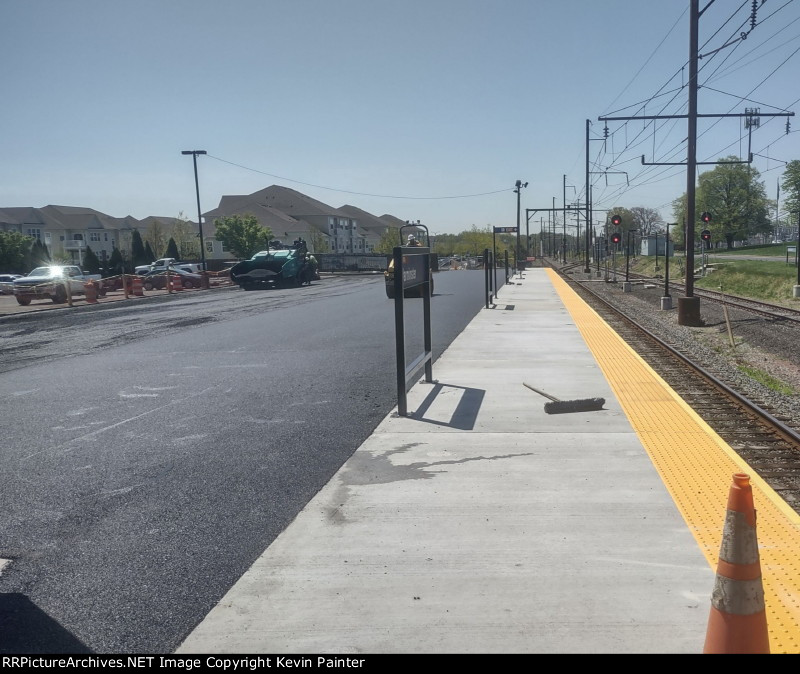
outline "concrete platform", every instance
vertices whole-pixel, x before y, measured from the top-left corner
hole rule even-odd
[[[703,646],[715,575],[546,272],[536,268],[500,290],[496,308],[482,310],[432,368],[436,384],[417,383],[408,394],[409,417],[389,416],[183,643],[176,653],[352,654],[583,653],[701,653]],[[563,400],[605,397],[604,410],[552,415],[543,413],[547,400],[524,386],[524,381]]]

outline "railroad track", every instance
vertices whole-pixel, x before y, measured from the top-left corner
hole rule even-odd
[[[569,284],[721,437],[796,511],[800,514],[800,432],[784,423],[785,419],[777,418],[762,401],[751,400],[731,388],[715,375],[633,320],[592,291],[592,283],[581,282],[557,269]]]
[[[728,294],[721,291],[715,291],[694,286],[694,294],[699,297],[710,299],[733,308],[739,309],[778,321],[788,321],[800,323],[800,310],[784,306]],[[629,273],[629,278],[638,280],[657,285],[663,285],[663,280],[639,274]],[[670,280],[669,287],[678,293],[683,292],[685,286],[681,283],[674,283]]]

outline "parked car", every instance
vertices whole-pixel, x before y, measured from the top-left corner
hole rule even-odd
[[[143,276],[152,271],[164,271],[168,268],[171,269],[177,269],[192,273],[200,273],[202,270],[202,265],[195,263],[180,262],[173,258],[162,258],[149,265],[143,265],[135,267],[134,272],[138,275]]]
[[[161,258],[148,265],[143,265],[137,266],[134,270],[135,274],[143,276],[152,271],[162,271],[169,267],[178,264],[177,260],[174,258]]]
[[[105,289],[100,285],[101,274],[90,274],[81,270],[80,266],[70,265],[49,265],[35,268],[27,276],[19,277],[13,281],[14,294],[19,305],[28,306],[35,299],[50,299],[55,303],[62,303],[68,300],[68,292],[74,295],[85,295],[87,282],[93,282],[98,290],[98,295],[105,295]]]
[[[163,270],[154,270],[143,275],[143,286],[145,290],[162,289],[166,289],[167,272]],[[202,287],[202,275],[188,272],[174,268],[169,270],[170,277],[179,276],[182,282],[182,287],[185,289],[198,288]]]
[[[7,295],[14,295],[13,287],[13,283],[14,279],[21,277],[23,275],[15,274],[0,274],[0,294]]]

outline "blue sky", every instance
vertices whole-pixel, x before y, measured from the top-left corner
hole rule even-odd
[[[201,210],[215,208],[223,194],[247,194],[273,184],[288,186],[334,206],[351,204],[379,216],[386,213],[426,224],[432,233],[458,232],[475,225],[514,226],[516,218],[515,180],[529,182],[521,196],[522,211],[585,198],[585,119],[592,119],[591,138],[603,136],[602,115],[685,114],[690,0],[135,0],[0,0],[0,38],[5,101],[0,114],[0,206],[84,205],[117,216],[197,216],[192,160],[180,150],[203,149],[209,154],[198,159]],[[700,19],[701,62],[699,112],[798,111],[800,95],[800,0],[768,0],[759,9],[757,25],[746,38],[710,54],[749,29],[750,0],[714,0]],[[686,190],[684,168],[643,166],[641,161],[685,161],[686,120],[658,122],[609,122],[609,139],[590,141],[594,203],[599,208],[646,206],[671,219],[671,201]],[[783,162],[800,158],[800,120],[791,117],[790,135],[785,135],[785,118],[762,118],[751,145],[769,196],[775,198]],[[700,120],[698,161],[747,152],[748,141],[740,119]],[[537,229],[542,213],[533,215],[531,230]]]

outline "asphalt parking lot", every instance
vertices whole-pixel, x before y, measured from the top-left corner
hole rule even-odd
[[[8,316],[50,310],[76,308],[89,305],[84,295],[75,296],[72,301],[72,307],[67,303],[54,303],[51,299],[33,300],[28,306],[20,306],[13,295],[0,295],[0,316]],[[205,292],[201,289],[186,289],[177,291],[157,290],[143,291],[143,296],[137,296],[130,293],[126,299],[125,291],[121,290],[108,291],[105,296],[97,298],[97,304],[106,304],[112,302],[126,301],[133,302],[145,301],[149,298],[162,296],[170,294],[184,294],[200,292]],[[229,281],[212,282],[210,290],[233,287]]]

